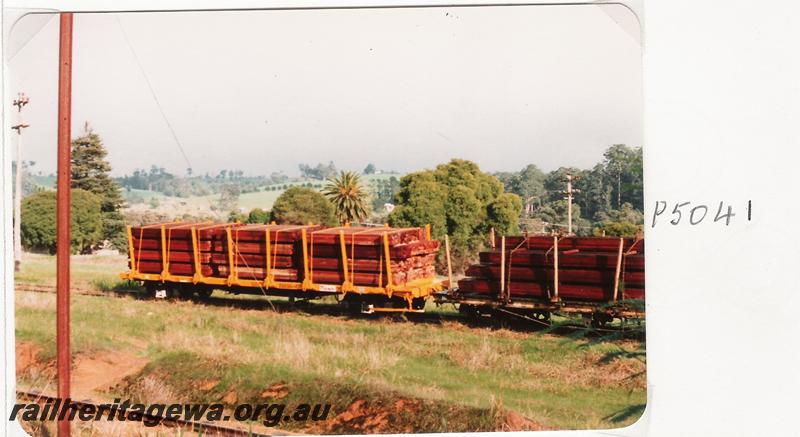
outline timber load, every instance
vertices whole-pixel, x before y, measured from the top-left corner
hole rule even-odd
[[[351,227],[347,226],[330,228],[317,225],[286,225],[196,222],[192,223],[171,222],[128,227],[130,270],[120,275],[123,279],[143,281],[149,290],[177,290],[181,295],[195,291],[209,294],[215,288],[237,293],[268,294],[276,290],[282,295],[299,296],[334,294],[342,296],[348,294],[382,296],[419,307],[426,297],[445,288],[436,278],[435,258],[440,242],[430,239],[430,228]]]
[[[466,296],[490,296],[499,300],[530,299],[545,301],[567,301],[605,303],[631,299],[644,299],[645,294],[644,257],[644,240],[635,238],[587,237],[510,236],[494,238],[494,248],[479,254],[480,263],[470,266],[466,271],[467,278],[460,280],[458,294]]]
[[[438,241],[426,239],[424,228],[412,228],[392,229],[369,227],[341,227],[318,230],[310,234],[310,264],[313,282],[326,283],[341,283],[348,282],[354,285],[379,287],[404,285],[419,280],[432,280],[435,276],[435,255],[439,247]]]

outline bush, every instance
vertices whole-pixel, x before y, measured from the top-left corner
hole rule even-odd
[[[37,251],[46,251],[54,254],[56,250],[56,193],[52,191],[42,191],[31,195],[23,200],[21,211],[21,238],[23,246],[27,249]],[[102,241],[103,227],[103,216],[101,210],[102,201],[99,197],[87,191],[80,189],[72,189],[71,194],[71,252],[76,253],[86,253]]]
[[[337,223],[333,204],[326,199],[323,195],[312,189],[294,186],[289,188],[277,198],[273,206],[271,217],[272,220],[279,224],[320,224],[334,227]]]
[[[643,231],[643,214],[637,210],[629,203],[624,203],[619,210],[613,210],[602,212],[597,214],[598,224],[593,233],[598,236],[602,235],[620,237],[631,237],[635,236]]]
[[[264,210],[260,208],[255,208],[251,210],[246,220],[247,223],[256,224],[262,224],[269,223],[270,219],[270,212]]]
[[[234,210],[229,212],[227,219],[228,222],[244,223],[247,219],[247,215],[241,212]]]

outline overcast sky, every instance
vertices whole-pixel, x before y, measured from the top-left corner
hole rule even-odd
[[[86,120],[103,137],[116,176],[155,164],[182,175],[188,165],[159,110],[158,100],[196,174],[238,168],[251,175],[280,171],[296,176],[298,164],[334,161],[339,168],[362,170],[370,161],[380,169],[405,172],[427,168],[456,157],[474,160],[488,171],[515,171],[532,162],[549,171],[561,166],[589,167],[602,159],[602,151],[611,144],[642,145],[641,48],[623,8],[611,15],[596,6],[517,7],[365,10],[94,14],[75,15],[73,89],[73,137],[80,133]],[[55,170],[58,18],[28,17],[11,32],[19,48],[10,60],[10,91],[26,91],[32,102],[25,108],[24,159],[37,161],[34,171],[49,173]]]

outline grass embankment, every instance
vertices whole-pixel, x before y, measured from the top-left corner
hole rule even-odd
[[[119,351],[149,360],[142,371],[108,393],[152,402],[154,398],[175,401],[242,403],[280,401],[291,405],[303,402],[331,403],[334,414],[340,414],[361,399],[377,405],[396,405],[399,398],[413,403],[413,415],[390,414],[387,426],[372,428],[379,431],[471,431],[503,428],[498,411],[513,410],[546,427],[561,429],[610,428],[633,422],[634,416],[615,423],[609,416],[645,401],[644,378],[629,378],[644,369],[641,363],[624,357],[605,362],[604,357],[622,347],[632,349],[638,345],[631,342],[598,343],[540,333],[468,327],[457,322],[417,323],[382,317],[366,319],[293,312],[286,313],[188,302],[169,302],[75,294],[72,298],[72,350],[80,357]],[[21,291],[16,294],[16,341],[32,343],[40,347],[39,360],[45,362],[54,358],[55,295]],[[88,285],[114,280],[114,275],[125,267],[122,258],[77,257],[72,264],[74,283]],[[28,256],[17,281],[51,282],[54,270],[52,257]],[[44,382],[31,372],[21,375],[23,382],[41,386]],[[345,425],[327,432],[354,431]]]

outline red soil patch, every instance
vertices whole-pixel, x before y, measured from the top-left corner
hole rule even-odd
[[[41,350],[42,349],[32,343],[26,342],[18,342],[15,347],[16,355],[16,373],[18,377],[31,366],[38,365],[38,355]]]
[[[430,414],[430,406],[424,400],[400,398],[393,402],[381,402],[369,403],[363,399],[353,402],[344,412],[306,432],[324,434],[356,434],[407,433],[430,432],[430,430],[418,429],[415,424],[415,417],[419,414]],[[535,431],[549,429],[542,425],[515,412],[504,410],[497,415],[492,431]],[[422,410],[428,409],[427,413]]]
[[[260,394],[260,398],[266,398],[281,399],[287,396],[289,392],[288,385],[284,383],[277,383],[273,384]]]
[[[198,388],[202,391],[209,391],[215,388],[220,382],[219,380],[202,380],[198,382]]]
[[[390,432],[389,426],[391,417],[404,409],[408,411],[413,411],[412,407],[410,403],[415,401],[398,400],[394,405],[385,405],[373,404],[371,405],[364,400],[358,400],[353,403],[344,411],[323,425],[324,432],[366,434]]]
[[[93,392],[105,392],[112,388],[125,378],[141,371],[147,363],[147,359],[123,353],[103,352],[93,357],[81,356],[77,357],[73,365],[72,376],[72,391],[75,396],[83,396],[92,398]]]
[[[539,423],[525,417],[513,411],[507,411],[501,419],[501,422],[498,431],[539,431],[548,429]]]

